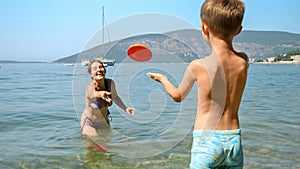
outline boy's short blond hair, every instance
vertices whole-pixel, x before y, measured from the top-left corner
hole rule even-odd
[[[242,23],[243,18],[245,10],[245,4],[240,0],[206,0],[203,4],[201,8],[201,18],[202,22],[206,24],[211,32],[216,36],[223,38],[233,35],[239,30]]]

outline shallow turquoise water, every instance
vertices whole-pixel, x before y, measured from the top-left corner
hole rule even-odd
[[[78,67],[66,67],[60,64],[2,64],[0,71],[0,106],[1,110],[0,127],[0,168],[188,168],[189,162],[192,137],[190,132],[182,133],[165,134],[163,138],[173,145],[167,145],[162,153],[148,157],[142,158],[125,157],[121,154],[109,154],[97,151],[87,146],[90,142],[89,138],[81,136],[78,118],[80,111],[85,106],[80,101],[84,92],[78,89],[84,88],[89,81],[85,68]],[[248,80],[240,111],[240,122],[242,130],[242,137],[244,146],[245,168],[300,168],[300,116],[299,112],[300,82],[300,65],[250,65]],[[192,115],[196,110],[192,103],[197,100],[193,92],[183,105],[171,101],[165,93],[152,89],[161,89],[160,85],[149,81],[144,75],[145,71],[156,70],[156,65],[134,65],[127,64],[122,68],[118,66],[108,68],[108,77],[115,79],[117,83],[117,89],[124,102],[133,105],[141,115],[132,119],[121,113],[116,106],[111,107],[111,112],[113,117],[112,128],[116,131],[132,138],[133,142],[140,145],[124,151],[125,152],[134,152],[145,151],[153,145],[162,146],[160,142],[154,143],[145,142],[144,144],[139,140],[147,140],[159,137],[176,122],[178,109],[185,107],[181,110]],[[160,64],[160,71],[170,74],[174,83],[180,79],[186,65],[169,65]],[[128,141],[117,140],[114,146],[118,148],[124,148]],[[158,107],[162,102],[164,109]],[[189,128],[189,124],[184,124]],[[178,140],[180,144],[175,144]]]

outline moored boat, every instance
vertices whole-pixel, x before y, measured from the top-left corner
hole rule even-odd
[[[100,60],[103,64],[105,67],[110,66],[114,66],[114,65],[116,61],[115,59],[111,59],[101,58],[97,58],[94,60]],[[84,66],[88,66],[88,65],[90,61],[91,60],[84,59],[81,61],[81,65]]]
[[[65,63],[64,66],[74,66],[74,63]]]
[[[97,60],[100,60],[104,65],[109,66],[114,66],[114,65],[116,61],[115,59],[111,59],[101,58],[97,58]]]
[[[84,66],[88,66],[89,62],[90,61],[86,59],[82,59],[81,61],[81,65]]]

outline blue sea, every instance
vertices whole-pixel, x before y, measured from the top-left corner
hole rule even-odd
[[[79,118],[84,108],[84,92],[86,86],[91,80],[87,73],[87,68],[80,65],[69,67],[62,64],[38,63],[20,63],[16,64],[1,64],[0,75],[0,168],[24,169],[47,168],[63,168],[67,169],[86,168],[116,169],[121,168],[181,169],[189,168],[193,121],[196,110],[195,104],[197,100],[195,87],[183,103],[174,103],[165,92],[160,84],[146,77],[148,71],[166,73],[172,82],[178,85],[187,64],[124,63],[107,68],[107,77],[115,80],[118,93],[125,104],[136,108],[136,116],[132,117],[123,112],[114,104],[110,109],[111,115],[112,137],[111,142],[106,144],[112,152],[97,151],[93,146],[96,139],[82,136],[78,118]],[[240,120],[244,153],[244,168],[248,169],[259,168],[300,168],[300,110],[299,106],[300,94],[300,65],[261,65],[251,64],[249,68],[248,80],[240,108]]]

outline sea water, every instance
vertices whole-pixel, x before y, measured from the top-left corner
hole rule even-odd
[[[192,141],[191,130],[187,130],[185,134],[173,132],[165,133],[175,123],[180,111],[193,115],[196,111],[195,103],[197,99],[194,88],[183,105],[173,102],[163,91],[161,85],[147,78],[145,74],[147,71],[160,71],[169,75],[170,79],[175,84],[179,83],[187,64],[160,64],[158,70],[157,65],[137,64],[124,63],[122,68],[117,64],[112,67],[107,67],[107,76],[115,80],[118,92],[125,104],[136,108],[136,117],[125,116],[114,104],[110,109],[113,119],[111,123],[113,131],[121,133],[129,137],[132,141],[119,139],[114,146],[118,148],[124,148],[131,143],[144,145],[135,149],[123,151],[136,153],[141,152],[142,156],[138,158],[133,156],[115,153],[114,154],[98,151],[88,146],[90,139],[81,135],[79,122],[80,112],[84,107],[84,90],[90,79],[86,72],[87,68],[80,65],[69,67],[59,64],[29,63],[31,64],[1,64],[0,75],[0,108],[1,112],[0,121],[0,168],[102,168],[106,169],[125,168],[189,168],[190,152]],[[300,65],[256,65],[252,64],[249,68],[248,80],[240,108],[240,121],[244,151],[244,168],[300,168],[300,111],[299,107],[300,87]],[[163,139],[173,144],[169,147],[162,146],[162,151],[152,155],[152,149],[146,149],[156,144],[159,148],[161,142],[153,143],[146,142],[142,144],[141,140],[150,140],[165,134]],[[191,117],[186,117],[185,127],[192,129]],[[164,109],[154,105],[163,105]],[[150,156],[146,157],[148,151]]]

